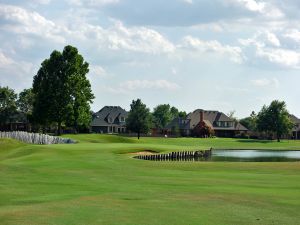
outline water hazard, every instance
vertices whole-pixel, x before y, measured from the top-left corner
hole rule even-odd
[[[205,151],[179,152],[175,152],[164,154],[157,154],[142,156],[135,156],[135,158],[146,160],[161,161],[221,161],[226,162],[224,161],[233,162],[289,162],[300,161],[300,151],[272,150],[209,150]]]
[[[227,161],[252,162],[285,162],[300,161],[300,151],[291,151],[271,150],[213,150],[210,158],[206,160],[213,161]]]

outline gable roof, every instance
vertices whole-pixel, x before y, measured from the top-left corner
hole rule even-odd
[[[300,131],[300,119],[298,118],[294,115],[290,114],[290,118],[292,122],[294,125],[293,129],[291,130],[294,131]]]
[[[102,126],[121,125],[125,125],[125,122],[122,122],[120,121],[121,117],[127,118],[128,112],[123,109],[119,106],[105,106],[99,111],[93,114],[93,118],[91,124],[91,126]]]
[[[190,129],[192,129],[197,126],[197,125],[200,121],[200,113],[202,110],[203,114],[203,119],[206,124],[211,127],[215,130],[232,130],[241,131],[245,131],[249,130],[246,128],[241,124],[233,120],[223,113],[218,111],[208,110],[198,109],[193,112],[188,114],[186,118],[190,120]],[[217,126],[217,122],[230,122],[231,126],[225,127],[221,127]]]

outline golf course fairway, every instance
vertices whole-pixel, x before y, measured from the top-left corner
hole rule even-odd
[[[207,149],[211,147],[219,149],[255,149],[300,150],[300,141],[263,141],[243,139],[224,139],[220,138],[210,139],[182,138],[130,138],[112,135],[85,134],[87,135],[66,135],[79,142],[75,144],[47,145],[31,145],[8,139],[0,139],[0,225],[7,225],[147,225],[292,225],[300,225],[300,162],[165,162],[149,161],[133,159],[133,153],[148,150],[160,152]]]

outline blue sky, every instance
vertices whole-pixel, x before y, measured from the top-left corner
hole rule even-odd
[[[30,1],[0,0],[0,85],[12,87],[18,92],[25,88],[29,88],[41,62],[55,49],[60,51],[68,44],[75,46],[90,65],[89,78],[96,98],[91,108],[96,111],[105,105],[119,105],[128,110],[132,99],[141,98],[151,109],[159,104],[168,103],[188,112],[198,108],[223,111],[225,113],[235,110],[239,118],[249,116],[252,110],[259,111],[264,104],[268,104],[274,99],[284,100],[287,104],[289,112],[300,117],[299,89],[300,75],[300,1],[294,0],[210,0],[91,0],[34,0]]]

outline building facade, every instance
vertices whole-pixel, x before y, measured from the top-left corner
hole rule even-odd
[[[220,137],[234,137],[239,134],[246,133],[248,132],[248,129],[246,128],[238,122],[230,118],[223,113],[218,111],[215,111],[198,109],[188,114],[186,118],[182,119],[183,118],[177,118],[172,121],[166,126],[166,130],[167,130],[169,134],[172,134],[174,130],[178,129],[182,136],[201,136],[199,137],[207,136],[202,133],[198,131],[201,131],[203,127],[213,132],[215,136]]]
[[[290,115],[290,118],[292,122],[294,125],[292,129],[292,139],[300,139],[300,119],[293,115]]]
[[[95,133],[125,133],[126,131],[126,121],[128,113],[128,112],[118,106],[106,106],[96,113],[93,114],[91,125],[91,131]]]

